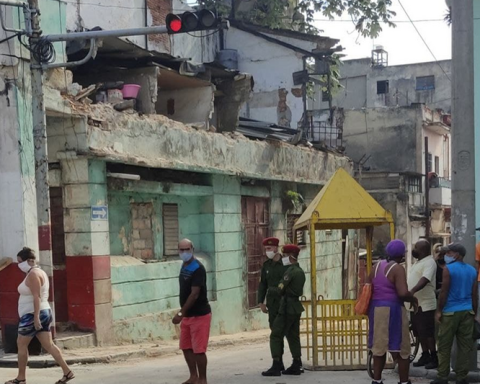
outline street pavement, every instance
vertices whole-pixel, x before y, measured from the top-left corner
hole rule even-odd
[[[230,346],[209,352],[209,384],[287,384],[291,383],[314,384],[322,383],[329,384],[370,384],[371,381],[365,371],[346,372],[308,372],[298,377],[287,377],[263,378],[260,373],[270,367],[270,362],[268,345],[244,345],[240,346]],[[77,377],[72,384],[92,384],[96,383],[107,384],[180,384],[188,378],[188,372],[182,354],[157,358],[148,358],[119,363],[95,365],[76,365],[72,367]],[[61,376],[61,371],[57,368],[50,368],[46,369],[29,369],[27,383],[32,384],[54,384]],[[1,368],[0,373],[0,384],[2,384],[7,380],[15,377],[17,369]],[[386,371],[385,376],[385,384],[398,382],[396,375]],[[412,383],[428,383],[426,379],[412,379]]]

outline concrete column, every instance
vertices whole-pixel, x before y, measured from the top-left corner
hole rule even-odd
[[[65,214],[64,218],[67,282],[68,308],[69,321],[77,324],[80,328],[88,330],[95,330],[97,341],[100,345],[112,342],[112,306],[109,231],[108,215],[99,218],[98,215],[92,215],[92,208],[98,206],[107,206],[107,192],[105,163],[101,161],[84,159],[62,161],[62,179],[64,187],[64,200]]]
[[[8,90],[7,94],[0,95],[0,203],[1,210],[0,219],[0,257],[11,257],[16,264],[16,256],[23,246],[28,246],[35,250],[38,256],[38,241],[35,178],[35,163],[33,153],[33,131],[31,127],[31,114],[29,106],[19,88],[8,82],[2,71],[0,77],[0,90]],[[3,339],[5,342],[7,324],[16,325],[18,318],[17,310],[18,296],[17,288],[24,276],[14,263],[0,273],[0,321]],[[12,336],[15,341],[17,333],[14,325]],[[11,73],[8,78],[13,78]]]
[[[452,239],[462,243],[467,249],[466,263],[475,264],[475,230],[476,226],[475,209],[475,134],[474,91],[474,65],[473,0],[451,1],[453,18],[452,29],[453,36],[452,47],[452,102],[452,234]],[[477,369],[477,353],[476,348],[472,353],[471,369]]]

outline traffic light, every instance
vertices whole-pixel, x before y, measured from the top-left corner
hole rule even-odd
[[[218,20],[214,12],[205,9],[194,12],[187,11],[182,14],[168,14],[166,17],[166,26],[169,34],[173,34],[197,31],[215,29],[218,25]]]

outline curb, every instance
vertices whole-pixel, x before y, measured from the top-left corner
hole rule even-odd
[[[78,364],[82,365],[95,364],[106,364],[133,359],[138,359],[143,357],[150,358],[154,358],[169,355],[177,354],[179,350],[177,346],[169,346],[161,348],[150,348],[142,349],[132,352],[123,352],[99,356],[74,357],[66,358],[67,364],[71,365]],[[230,346],[236,345],[255,344],[265,343],[269,340],[268,336],[255,337],[236,340],[212,340],[209,344],[209,348],[214,349],[219,349]],[[56,362],[49,355],[44,359],[29,361],[28,366],[30,368],[37,369],[48,368],[57,366]],[[0,368],[18,368],[17,360],[4,360],[0,358]]]
[[[418,368],[410,367],[410,377],[424,378],[433,380],[437,378],[437,370],[429,370]],[[480,371],[473,371],[468,374],[467,379],[469,383],[480,383]],[[448,379],[450,381],[456,381],[456,376],[454,372],[451,372]]]

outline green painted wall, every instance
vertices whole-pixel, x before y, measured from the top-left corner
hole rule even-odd
[[[212,334],[233,333],[267,327],[267,317],[257,309],[249,310],[247,300],[247,266],[245,252],[245,242],[241,212],[241,196],[270,197],[271,225],[272,234],[279,237],[283,243],[286,237],[285,213],[281,198],[286,190],[296,190],[296,185],[273,182],[270,187],[241,186],[240,179],[234,176],[212,175],[212,196],[192,196],[194,188],[185,196],[143,193],[109,190],[110,232],[112,255],[128,255],[125,245],[125,236],[131,232],[130,202],[153,202],[156,216],[157,240],[155,250],[157,258],[162,259],[161,212],[161,203],[179,203],[181,237],[189,237],[198,244],[202,252],[200,258],[207,268],[209,295],[213,311]],[[178,273],[181,265],[179,259],[145,264],[130,257],[112,257],[112,287],[114,307],[114,328],[118,341],[135,341],[152,338],[171,338],[178,335],[178,328],[171,326],[171,317],[178,309]],[[341,275],[342,271],[341,234],[338,230],[329,234],[317,232],[318,292],[331,300],[341,298],[342,292]],[[306,196],[307,204],[319,192],[319,187],[300,186],[299,191]],[[310,269],[308,249],[301,252],[301,264],[308,273]],[[305,294],[309,297],[309,275]],[[173,190],[186,192],[183,187]]]

